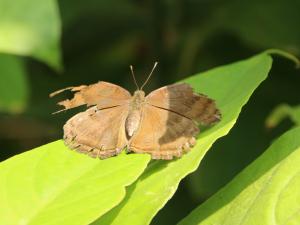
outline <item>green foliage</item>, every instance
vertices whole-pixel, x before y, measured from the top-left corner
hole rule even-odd
[[[18,2],[7,0],[0,0],[0,52],[16,54],[24,56],[31,56],[44,62],[56,69],[61,69],[60,54],[60,50],[59,46],[60,42],[60,33],[61,26],[56,0],[46,0],[42,1],[36,0],[18,0]]]
[[[275,127],[283,120],[288,117],[289,118],[290,118],[295,125],[299,126],[300,124],[300,106],[292,106],[285,104],[281,104],[276,107],[267,118],[265,124],[266,122],[266,127],[271,128]]]
[[[51,224],[55,225],[60,224],[87,224],[106,212],[119,203],[125,194],[125,186],[129,185],[142,173],[150,159],[149,155],[140,155],[136,154],[124,155],[106,160],[93,159],[84,155],[76,153],[67,149],[64,145],[62,141],[56,141],[14,157],[5,161],[0,164],[0,224],[12,225],[17,224],[30,224],[32,225]]]
[[[277,224],[299,224],[300,218],[299,210],[300,188],[300,127],[289,131],[283,135],[270,146],[267,151],[250,165],[225,187],[206,202],[197,208],[187,217],[178,224],[183,225],[187,225],[202,224],[200,225],[212,224],[217,225],[222,224],[226,225],[239,224],[247,225],[254,224],[262,224],[266,225]]]
[[[0,75],[2,80],[0,83],[0,111],[3,112],[19,113],[19,112],[23,111],[26,106],[28,100],[29,90],[28,83],[25,70],[24,62],[20,59],[14,56],[5,55],[0,53]]]

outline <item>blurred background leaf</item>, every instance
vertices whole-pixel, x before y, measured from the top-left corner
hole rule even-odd
[[[28,82],[26,74],[26,68],[23,60],[17,57],[9,55],[0,54],[0,74],[1,78],[0,87],[0,112],[21,113],[25,108],[28,102],[29,94],[29,89]]]
[[[288,118],[297,126],[299,126],[300,124],[300,105],[296,106],[291,106],[286,104],[282,104],[280,105],[279,105],[275,108],[273,110],[270,114],[266,119],[265,124],[268,129],[273,128],[279,125],[283,120]]]
[[[47,0],[43,1],[35,0],[18,0],[18,2],[7,0],[0,0],[0,52],[10,53],[25,56],[31,56],[48,64],[52,67],[58,70],[61,69],[60,44],[60,40],[61,26],[57,4],[55,0]]]

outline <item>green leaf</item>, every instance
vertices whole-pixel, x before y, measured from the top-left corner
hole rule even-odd
[[[281,121],[287,117],[288,117],[292,120],[295,125],[299,126],[300,124],[300,105],[291,107],[293,106],[291,106],[286,104],[280,104],[282,105],[278,105],[270,114],[267,118],[266,121],[266,127],[271,128],[276,127]]]
[[[272,59],[270,55],[266,53],[261,54],[246,60],[217,68],[201,74],[191,77],[185,81],[193,86],[195,91],[206,94],[216,100],[217,106],[219,107],[223,117],[219,123],[201,133],[198,139],[197,144],[190,153],[186,154],[180,159],[169,162],[159,161],[152,163],[137,181],[127,189],[127,193],[125,199],[116,207],[96,221],[94,224],[115,224],[119,225],[124,224],[148,224],[154,216],[165,204],[172,196],[175,192],[181,179],[196,169],[205,154],[213,143],[219,138],[227,134],[236,121],[242,107],[247,101],[257,86],[266,78],[272,63]]]
[[[91,222],[119,203],[125,194],[125,187],[133,182],[144,170],[151,157],[147,155],[132,154],[128,155],[122,154],[116,157],[105,160],[94,159],[82,154],[71,151],[65,147],[62,141],[57,141],[52,143],[13,157],[5,161],[0,164],[0,224],[29,224],[34,225],[49,224],[73,224],[71,225],[87,224]]]
[[[1,112],[20,113],[25,109],[28,99],[29,92],[28,85],[25,68],[23,61],[17,57],[9,55],[0,54],[0,110]]]
[[[61,69],[60,42],[60,37],[61,27],[57,3],[55,0],[46,0],[42,1],[36,0],[18,0],[18,2],[7,0],[0,0],[0,52],[16,54],[24,56],[31,56],[46,63],[56,69]]]
[[[277,224],[284,224],[288,225],[295,224],[299,224],[300,218],[300,210],[299,206],[300,198],[300,127],[289,131],[283,135],[276,141],[272,145],[265,153],[256,160],[221,190],[206,202],[197,208],[183,220],[179,223],[180,225],[189,224],[187,225],[199,224],[203,225],[208,224],[212,224],[216,225],[220,224],[225,225],[239,224],[243,225],[258,224],[270,225]]]

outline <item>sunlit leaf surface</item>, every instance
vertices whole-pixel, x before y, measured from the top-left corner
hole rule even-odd
[[[123,155],[105,160],[94,159],[84,155],[72,151],[65,147],[62,141],[57,141],[52,143],[13,157],[5,161],[0,164],[0,224],[10,225],[23,224],[39,225],[44,224],[69,224],[76,225],[87,224],[106,212],[119,203],[125,195],[125,187],[133,182],[142,173],[150,159],[149,155],[141,155],[135,154],[127,155]]]
[[[300,210],[299,206],[300,194],[300,127],[289,131],[272,144],[267,151],[250,165],[221,190],[206,202],[195,209],[192,213],[179,223],[181,225],[193,225],[197,224],[206,225],[210,224],[219,225],[229,225],[236,224],[247,225],[258,224],[271,225],[275,224],[280,225],[286,225],[299,224],[300,218]]]

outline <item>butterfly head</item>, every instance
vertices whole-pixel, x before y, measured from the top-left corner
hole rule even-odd
[[[138,103],[140,103],[144,101],[145,96],[145,92],[141,90],[137,90],[134,92],[133,99],[137,99],[135,101]]]

